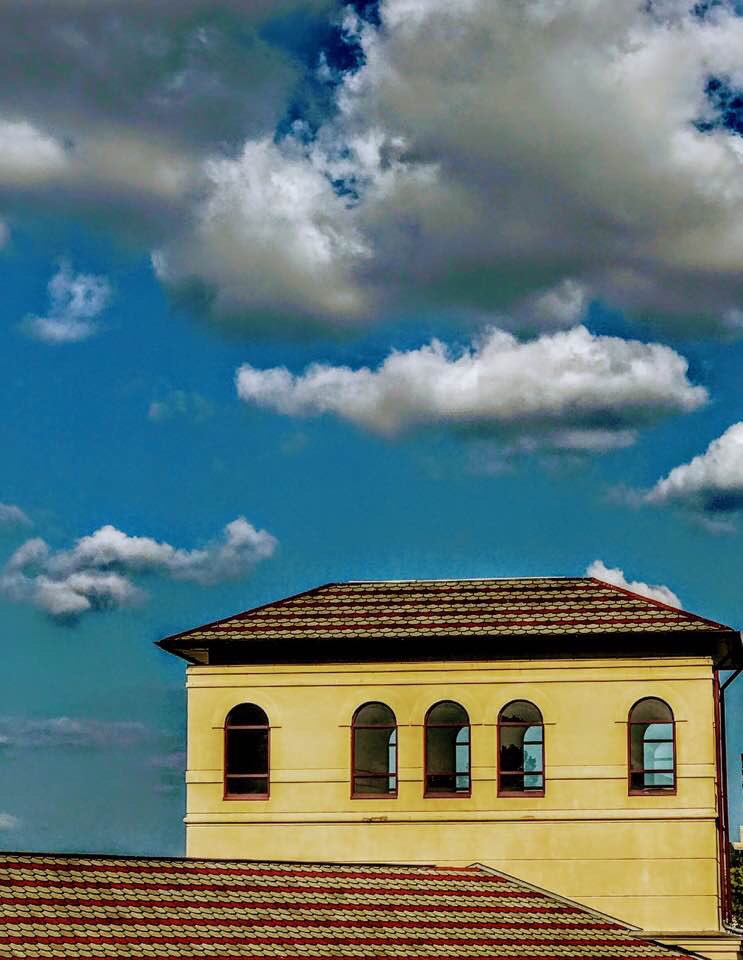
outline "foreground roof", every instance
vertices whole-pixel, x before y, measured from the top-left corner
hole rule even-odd
[[[251,662],[283,656],[298,659],[341,658],[376,659],[387,644],[395,659],[414,654],[422,641],[427,657],[449,656],[455,648],[460,659],[471,653],[502,657],[514,649],[514,640],[525,658],[554,648],[556,639],[564,654],[618,652],[617,639],[625,638],[621,652],[630,652],[632,635],[639,654],[660,651],[664,639],[675,654],[709,652],[719,661],[740,655],[740,635],[728,627],[592,578],[524,578],[510,579],[351,582],[332,583],[160,640],[160,646],[189,660],[204,663]],[[654,651],[648,644],[647,634],[657,637]],[[456,648],[439,642],[457,639]],[[373,648],[357,641],[374,640]]]
[[[179,860],[0,854],[0,957],[53,958],[263,958],[403,958],[407,960],[470,958],[619,958],[677,960],[689,955],[645,939],[624,925],[513,879],[478,866],[459,869],[424,866],[385,866]]]

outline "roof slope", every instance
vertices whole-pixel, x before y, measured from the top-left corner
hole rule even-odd
[[[164,639],[159,645],[182,655],[189,649],[229,644],[297,641],[404,640],[435,638],[557,637],[638,633],[726,633],[737,636],[730,628],[592,578],[522,578],[502,579],[422,581],[390,581],[331,583]]]
[[[418,866],[381,866],[113,858],[2,854],[0,858],[0,957],[55,958],[237,958],[399,958],[403,960],[489,958],[638,958],[676,960],[689,955],[644,939],[621,924],[499,874],[477,867],[459,869]]]

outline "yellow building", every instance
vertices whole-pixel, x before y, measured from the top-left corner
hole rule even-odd
[[[714,957],[734,957],[741,940],[728,935],[727,831],[724,780],[724,736],[719,671],[743,667],[741,637],[735,630],[592,579],[532,578],[512,580],[378,582],[331,584],[168,638],[160,646],[188,660],[187,854],[199,858],[464,865],[480,862],[632,924],[662,940]]]

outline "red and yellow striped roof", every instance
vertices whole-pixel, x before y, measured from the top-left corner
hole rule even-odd
[[[685,954],[645,939],[624,925],[506,876],[478,866],[459,869],[428,866],[346,865],[42,855],[0,853],[0,958],[156,958],[179,958],[304,960],[375,958],[466,960],[478,958],[529,958],[533,960],[612,958],[624,960],[680,960]]]

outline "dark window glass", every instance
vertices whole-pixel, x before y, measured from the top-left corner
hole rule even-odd
[[[231,710],[225,722],[224,794],[228,797],[267,797],[269,792],[269,744],[270,730],[267,716],[261,708],[253,704],[241,704]]]
[[[629,792],[663,792],[675,790],[676,779],[675,766],[675,743],[673,713],[665,702],[656,698],[644,698],[630,710],[628,735],[629,745]]]
[[[535,705],[527,701],[513,701],[501,710],[498,720],[499,769],[498,774],[498,793],[544,793],[544,730],[541,712]]]
[[[354,716],[352,726],[352,796],[394,796],[397,792],[397,729],[395,715],[389,707],[380,703],[369,703],[358,709]]]
[[[427,713],[425,727],[425,795],[446,794],[469,794],[471,787],[470,752],[470,727],[467,712],[460,705],[450,701],[446,701],[435,705]]]

